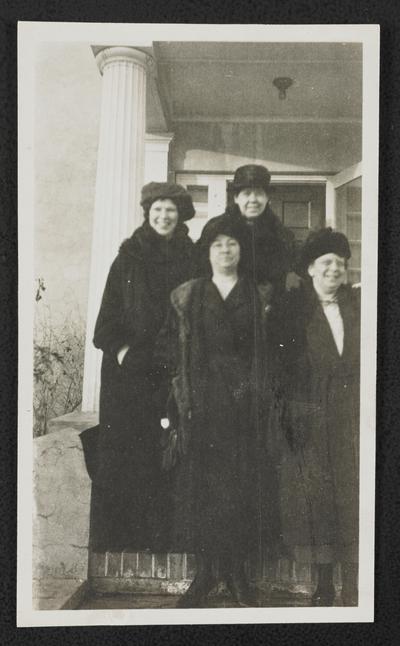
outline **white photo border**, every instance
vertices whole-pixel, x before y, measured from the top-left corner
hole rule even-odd
[[[43,626],[221,624],[356,622],[374,621],[375,433],[377,310],[378,200],[379,32],[379,25],[237,25],[184,24],[19,22],[18,27],[18,121],[19,289],[18,495],[17,588],[17,623],[18,627]],[[361,43],[363,47],[363,105],[362,128],[363,164],[362,206],[362,271],[363,281],[362,304],[361,369],[360,506],[360,562],[358,607],[307,608],[256,608],[108,610],[33,610],[32,605],[32,518],[34,511],[32,472],[33,446],[32,435],[33,413],[33,301],[32,296],[34,212],[34,65],[36,48],[42,43],[58,42],[69,43],[86,42],[90,44],[148,46],[154,41],[275,42],[344,42]]]

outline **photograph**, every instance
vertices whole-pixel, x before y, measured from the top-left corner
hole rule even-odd
[[[17,626],[361,622],[374,621],[375,427],[378,212],[379,25],[217,25],[20,22],[18,28],[19,396]]]

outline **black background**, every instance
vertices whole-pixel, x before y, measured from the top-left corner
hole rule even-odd
[[[0,644],[77,644],[112,645],[135,644],[146,645],[199,644],[235,646],[239,644],[281,644],[285,646],[376,644],[388,645],[400,643],[400,423],[400,362],[398,350],[400,346],[400,296],[398,259],[400,254],[400,145],[399,138],[400,118],[400,2],[392,0],[348,2],[308,0],[293,1],[227,0],[167,1],[145,0],[141,2],[94,0],[44,1],[0,0],[0,286],[0,348],[1,383],[0,496]],[[192,626],[16,628],[15,606],[16,552],[17,366],[17,27],[17,20],[49,21],[269,24],[381,24],[379,257],[377,423],[376,567],[375,624],[311,624]]]

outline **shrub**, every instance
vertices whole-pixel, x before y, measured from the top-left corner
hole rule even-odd
[[[82,392],[85,333],[84,324],[78,308],[69,312],[62,323],[57,325],[52,323],[50,309],[43,301],[45,289],[44,280],[40,277],[37,281],[37,289],[35,298],[38,308],[36,313],[34,343],[34,400],[33,404],[34,416],[34,438],[48,433],[48,421],[53,418],[76,410],[81,404]]]

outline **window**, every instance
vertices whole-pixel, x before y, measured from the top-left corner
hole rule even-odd
[[[360,282],[361,276],[361,233],[362,229],[361,210],[362,189],[361,176],[335,189],[336,191],[337,219],[337,228],[345,233],[349,240],[351,251],[351,256],[348,267],[348,279],[350,283]]]
[[[190,194],[191,195],[196,213],[195,218],[208,218],[208,185],[196,185],[188,184],[187,189]]]

